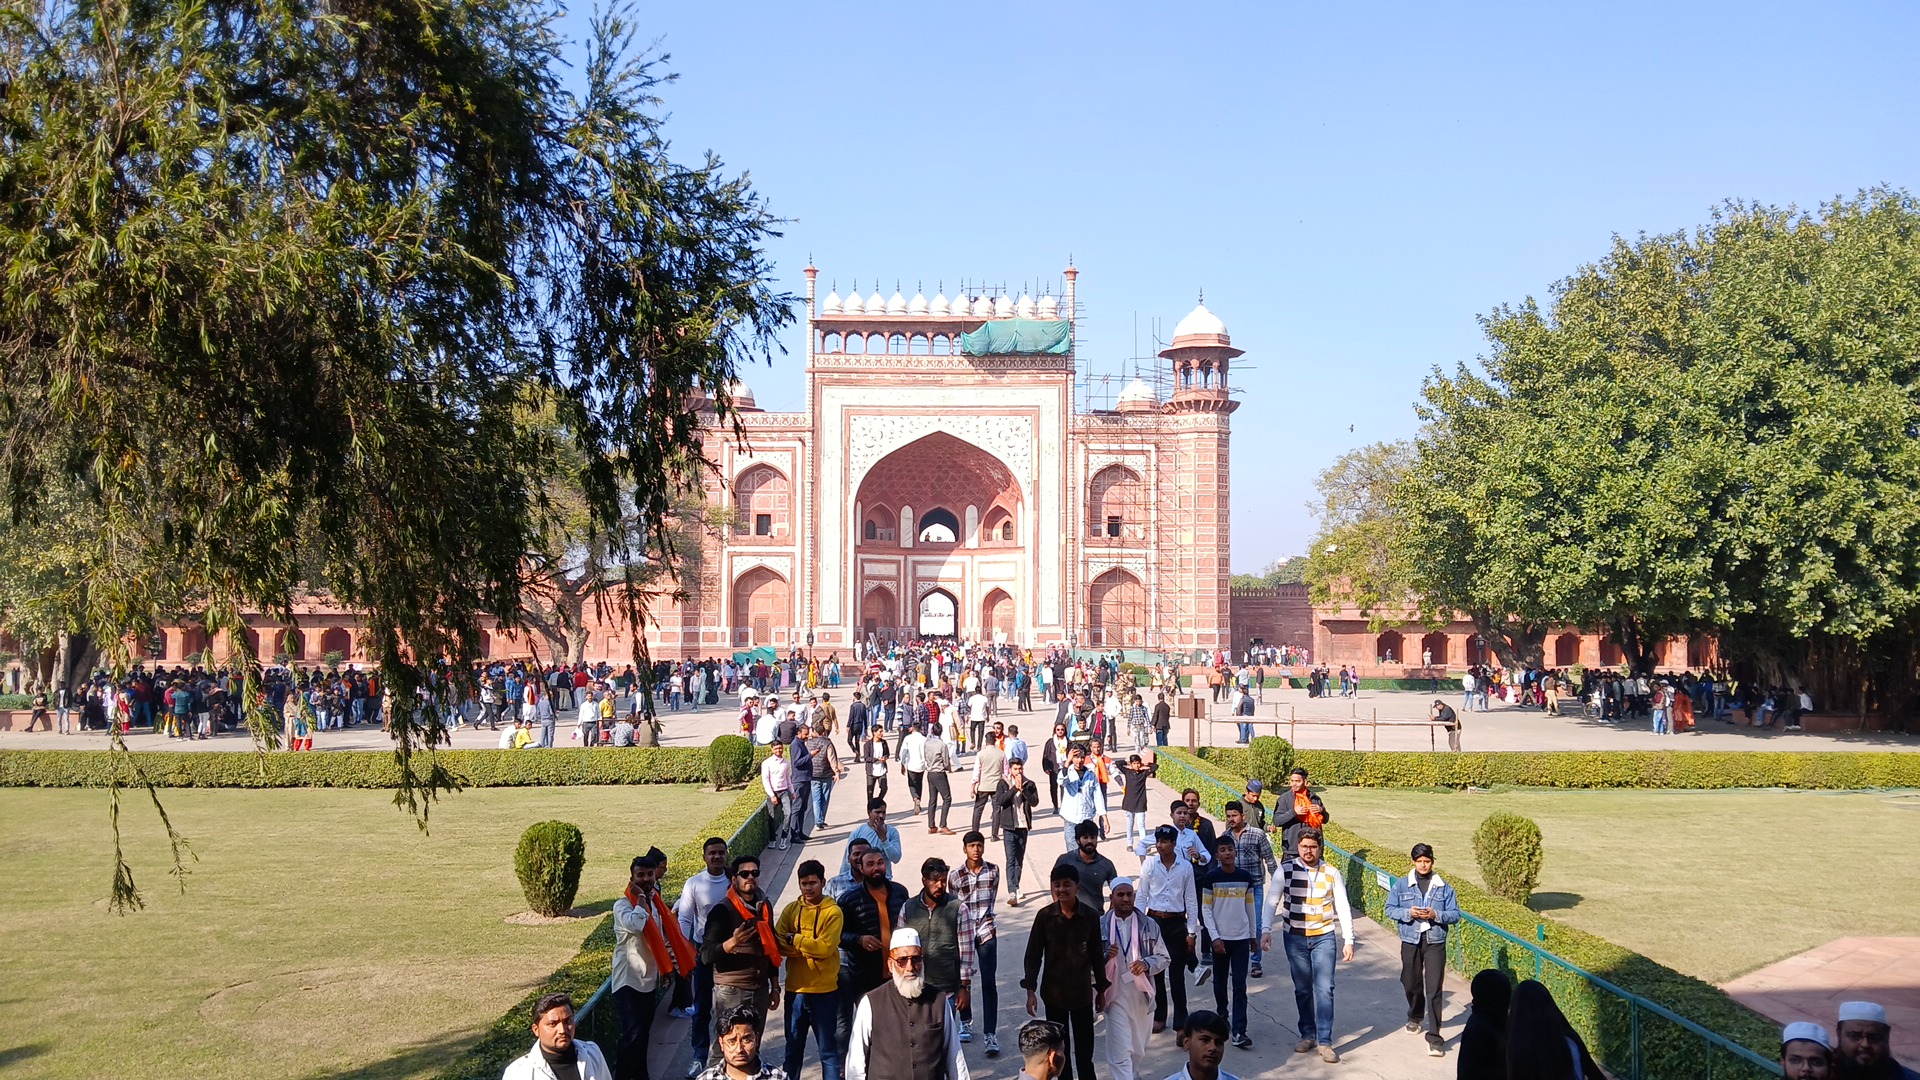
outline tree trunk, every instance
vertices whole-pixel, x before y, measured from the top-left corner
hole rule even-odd
[[[1490,615],[1476,615],[1473,619],[1476,629],[1482,638],[1488,642],[1503,666],[1510,670],[1543,667],[1546,630],[1544,626],[1505,620],[1495,621]]]

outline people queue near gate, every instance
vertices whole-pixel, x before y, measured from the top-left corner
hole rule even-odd
[[[821,860],[805,858],[794,871],[795,896],[783,902],[766,892],[760,858],[713,836],[703,843],[704,869],[688,878],[671,908],[660,892],[666,857],[656,848],[633,860],[630,885],[614,906],[615,944],[610,983],[620,1042],[611,1068],[597,1045],[573,1041],[571,1002],[545,996],[532,1013],[535,1046],[505,1070],[508,1080],[567,1075],[648,1080],[647,1047],[662,1007],[690,1022],[691,1077],[706,1080],[780,1080],[799,1076],[811,1053],[826,1080],[966,1080],[976,1031],[984,1057],[999,1057],[1000,992],[1015,982],[1028,1017],[1012,1042],[1028,1077],[1132,1080],[1154,1037],[1169,1032],[1189,1064],[1167,1080],[1233,1080],[1223,1067],[1229,1047],[1250,1050],[1246,987],[1252,951],[1279,940],[1293,982],[1298,1052],[1336,1063],[1335,970],[1354,956],[1346,880],[1323,856],[1324,803],[1296,771],[1286,794],[1269,807],[1257,783],[1229,806],[1221,828],[1194,813],[1198,793],[1186,792],[1143,848],[1137,876],[1114,875],[1094,823],[1077,830],[1079,845],[1054,860],[1024,950],[1006,981],[999,978],[998,900],[1017,905],[1020,854],[1010,844],[1005,867],[988,858],[986,834],[970,829],[952,863],[936,855],[902,867],[899,834],[879,799],[845,848],[845,866],[830,879]],[[1471,979],[1471,1008],[1459,1034],[1455,1075],[1463,1080],[1557,1080],[1604,1075],[1545,985],[1488,968]],[[1434,1058],[1447,1055],[1440,998],[1448,935],[1462,917],[1452,888],[1435,869],[1432,846],[1414,845],[1411,873],[1392,879],[1384,911],[1399,936],[1406,1025]],[[1819,1023],[1792,1023],[1782,1031],[1779,1062],[1789,1080],[1920,1080],[1891,1057],[1888,1012],[1877,1003],[1842,1003],[1832,1035]],[[1015,765],[995,794],[996,824],[1008,835],[1029,829],[1038,791]],[[760,1057],[765,1028],[778,1019],[786,1037],[778,1064]],[[1189,972],[1197,986],[1213,981],[1214,1009],[1188,1009]],[[1247,867],[1268,862],[1277,838],[1285,855],[1267,869],[1268,894]],[[1181,841],[1203,831],[1214,837],[1208,849]],[[1104,1048],[1093,1030],[1099,1014],[1105,1016]]]

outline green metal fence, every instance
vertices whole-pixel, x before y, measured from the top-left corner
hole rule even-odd
[[[1598,1061],[1616,1076],[1632,1080],[1694,1080],[1752,1080],[1783,1076],[1778,1063],[1577,965],[1535,943],[1465,911],[1448,939],[1448,965],[1467,975],[1489,968],[1500,969],[1514,979],[1534,978],[1546,985]],[[1357,854],[1327,842],[1327,859],[1344,873],[1350,901],[1382,925],[1393,926],[1383,912],[1393,876]],[[1180,766],[1207,803],[1216,805],[1241,797],[1239,792],[1202,770]]]

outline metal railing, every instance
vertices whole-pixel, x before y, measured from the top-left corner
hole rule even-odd
[[[1733,1078],[1781,1077],[1780,1064],[1651,1000],[1630,991],[1546,949],[1540,942],[1525,939],[1464,910],[1461,921],[1448,936],[1448,965],[1466,975],[1494,967],[1512,976],[1533,978],[1546,984],[1599,1063],[1626,1080],[1667,1080],[1672,1077]],[[1388,925],[1382,911],[1393,876],[1359,855],[1327,841],[1325,848],[1343,867],[1350,897],[1381,925]],[[1183,766],[1203,792],[1210,790],[1222,801],[1239,798],[1239,793],[1207,772]],[[1540,923],[1535,933],[1544,942],[1546,924]],[[1579,992],[1583,985],[1598,993]]]

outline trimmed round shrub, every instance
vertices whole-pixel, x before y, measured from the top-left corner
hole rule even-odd
[[[1269,792],[1286,792],[1289,774],[1294,765],[1294,752],[1291,744],[1281,737],[1260,735],[1253,739],[1247,752],[1246,764],[1248,777],[1260,779]]]
[[[1537,883],[1543,860],[1542,834],[1538,825],[1529,818],[1505,812],[1498,812],[1486,817],[1473,836],[1474,851],[1483,878],[1489,890],[1497,896],[1524,905]]]
[[[751,773],[753,765],[753,747],[751,742],[743,736],[727,734],[717,737],[709,747],[710,778],[717,788],[745,782]]]
[[[525,897],[532,911],[545,916],[559,916],[570,910],[577,893],[584,860],[584,836],[574,824],[560,821],[545,821],[530,826],[522,836],[515,851],[515,869]]]

